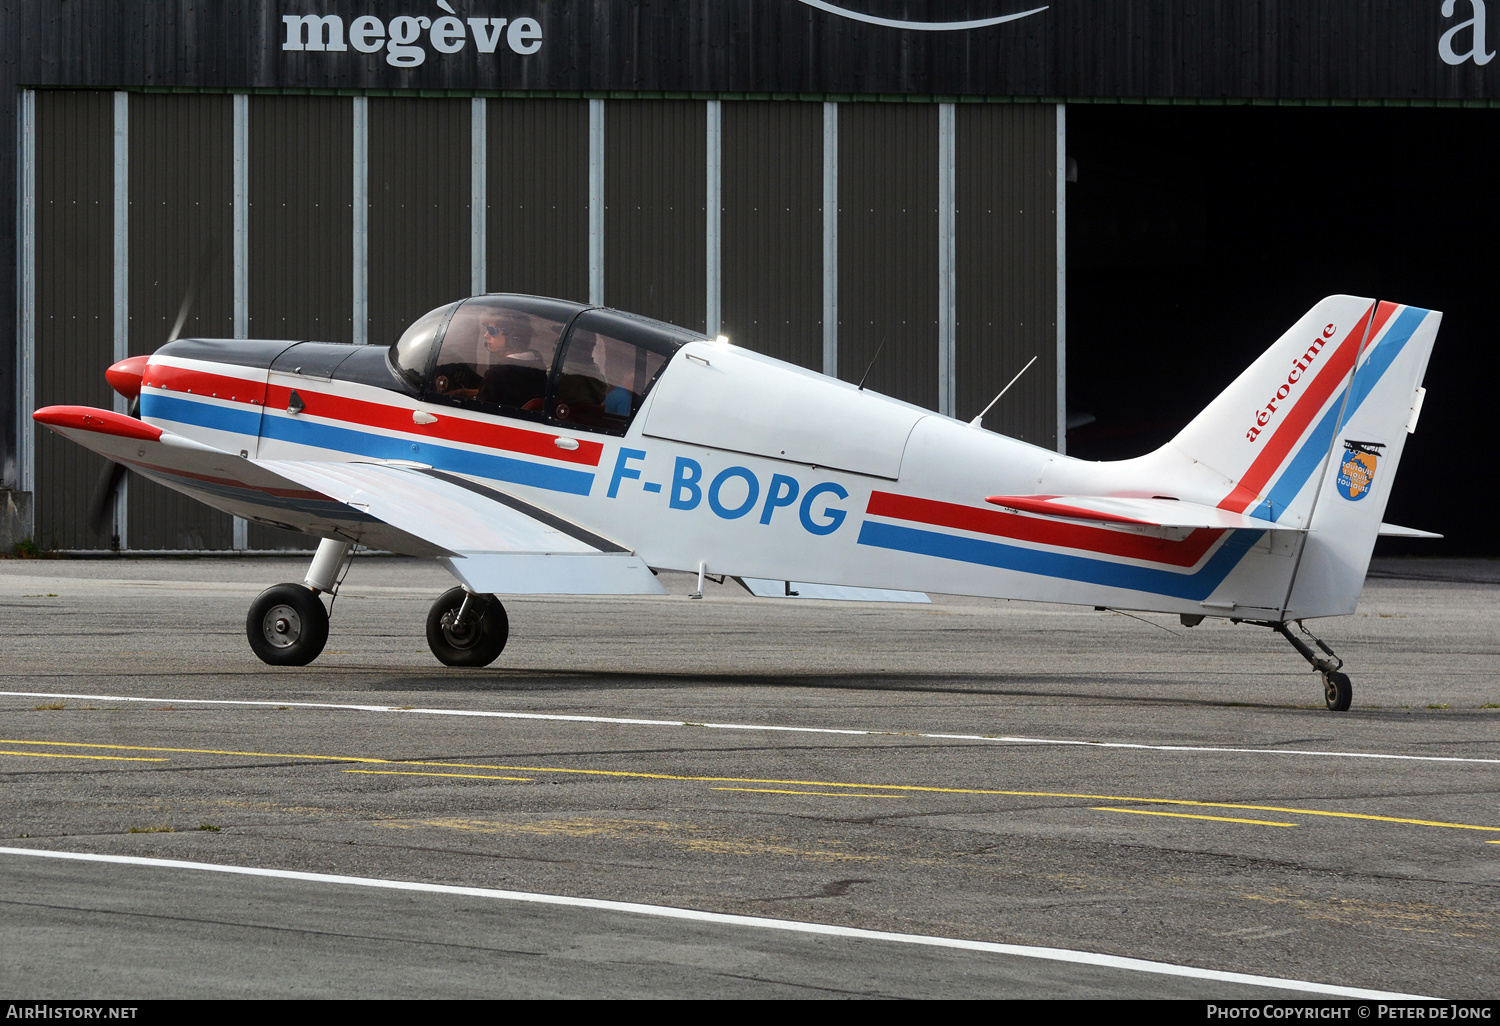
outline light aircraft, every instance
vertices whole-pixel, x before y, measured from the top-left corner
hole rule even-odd
[[[112,387],[139,404],[139,418],[92,407],[53,406],[34,412],[36,421],[153,480],[230,514],[321,538],[304,582],[273,586],[253,602],[246,621],[249,645],[265,663],[302,666],[323,651],[330,623],[320,595],[333,595],[355,544],[439,561],[460,582],[432,605],[426,628],[431,651],[448,666],[485,666],[501,653],[509,632],[501,594],[664,594],[656,569],[705,575],[1022,599],[1178,615],[1190,627],[1211,616],[1270,627],[1285,636],[1321,676],[1329,709],[1348,709],[1352,689],[1340,659],[1301,622],[1354,612],[1377,535],[1434,536],[1381,523],[1407,434],[1415,428],[1440,312],[1342,295],[1321,300],[1164,447],[1134,460],[1084,462],[961,422],[679,327],[618,311],[532,296],[492,294],[457,301],[423,315],[389,348],[300,341],[182,339],[109,368]]]

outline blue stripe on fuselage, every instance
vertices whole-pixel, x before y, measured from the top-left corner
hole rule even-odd
[[[867,520],[863,523],[857,543],[1009,570],[1191,600],[1202,600],[1211,594],[1264,532],[1237,529],[1198,571],[1186,574],[1047,551]]]
[[[141,417],[177,422],[256,437],[260,431],[261,414],[259,409],[250,410],[216,405],[142,391],[141,398]]]
[[[246,411],[166,396],[142,394],[142,416],[283,441],[379,459],[414,460],[448,471],[583,496],[590,494],[595,474],[495,455],[447,447],[427,441],[417,443],[380,434],[304,420]]]

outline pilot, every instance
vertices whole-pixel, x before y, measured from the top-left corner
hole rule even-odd
[[[508,406],[539,409],[546,392],[547,362],[530,345],[531,333],[518,325],[509,323],[495,316],[488,316],[481,323],[481,360],[488,365],[476,394],[477,400]]]

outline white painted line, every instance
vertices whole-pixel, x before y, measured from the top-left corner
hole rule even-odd
[[[403,891],[411,891],[587,909],[732,926],[969,951],[1095,966],[1106,968],[1368,1000],[1435,1000],[1424,996],[1386,992],[1296,980],[1222,971],[1084,951],[870,930],[799,921],[737,915],[657,905],[484,888],[140,857],[5,847],[0,847],[0,855],[7,855],[197,871]]]
[[[0,697],[46,698],[97,701],[338,710],[362,712],[670,727],[687,727],[718,730],[780,732],[965,741],[983,743],[1178,752],[1244,754],[1489,765],[1500,765],[1500,758],[1430,756],[1292,749],[1250,748],[1090,741],[1019,736],[912,732],[869,729],[723,723],[564,714],[525,713],[500,711],[398,707],[374,705],[262,700],[216,700],[169,697],[136,697],[44,692],[0,691]]]

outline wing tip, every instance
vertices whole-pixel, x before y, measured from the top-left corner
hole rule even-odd
[[[119,412],[83,406],[58,405],[45,407],[34,412],[32,416],[35,421],[55,429],[69,429],[158,442],[164,433],[161,429]]]

